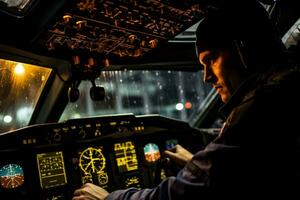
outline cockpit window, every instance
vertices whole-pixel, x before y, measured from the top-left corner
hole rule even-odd
[[[13,12],[17,13],[21,12],[29,6],[34,0],[0,0],[0,7],[6,10],[10,10],[8,11]]]
[[[22,63],[1,59],[0,60],[0,133],[16,129],[28,125],[32,115],[35,107],[43,89],[51,73],[52,69],[29,64]]]
[[[211,90],[211,86],[205,85],[202,80],[202,72],[174,71],[160,70],[162,71],[134,70],[128,70],[126,71],[105,71],[101,73],[100,77],[96,79],[96,85],[104,87],[105,91],[105,96],[103,101],[93,101],[90,96],[90,89],[92,85],[90,81],[82,81],[79,87],[80,93],[79,100],[74,103],[69,103],[59,121],[63,121],[68,119],[104,115],[117,114],[132,113],[136,115],[153,114],[157,114],[185,121],[189,121],[190,117],[201,109],[201,104]]]

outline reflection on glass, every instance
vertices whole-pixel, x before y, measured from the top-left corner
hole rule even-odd
[[[171,149],[175,147],[178,143],[178,140],[176,139],[169,139],[171,140],[167,140],[166,143],[166,149]]]
[[[90,81],[82,81],[79,87],[80,93],[80,97],[78,101],[74,103],[69,103],[60,119],[62,121],[72,118],[85,117],[101,115],[129,113],[133,113],[137,115],[150,114],[158,114],[169,117],[186,121],[195,113],[200,111],[203,105],[201,104],[211,90],[211,86],[203,83],[202,78],[202,71],[195,72],[181,71],[168,71],[128,70],[126,71],[103,71],[98,79],[96,79],[96,85],[104,86],[106,95],[103,101],[96,102],[91,100],[90,96],[90,92],[91,85]],[[179,110],[175,106],[179,104],[188,105]]]
[[[0,126],[0,132],[3,132],[26,126],[28,124],[34,109],[48,79],[52,70],[48,68],[22,63],[1,59],[0,60]]]
[[[79,161],[79,166],[81,170],[82,182],[83,184],[88,182],[93,183],[99,185],[103,187],[104,186],[106,187],[108,183],[108,176],[106,170],[106,160],[104,156],[102,151],[102,147],[96,148],[91,147],[87,148],[81,152],[78,153],[80,154]]]
[[[138,169],[138,163],[136,154],[135,145],[130,141],[126,141],[128,142],[116,143],[114,145],[114,149],[117,165],[120,173],[121,173]]]
[[[156,144],[152,143],[148,143],[150,144],[145,145],[144,149],[144,153],[146,161],[151,162],[149,163],[157,161],[161,156],[160,153],[159,148]]]
[[[7,189],[11,189],[19,187],[24,183],[24,174],[23,170],[21,166],[16,164],[8,164],[0,168],[0,182],[2,187]]]

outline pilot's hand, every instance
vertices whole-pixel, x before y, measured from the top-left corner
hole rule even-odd
[[[193,155],[192,153],[191,153],[180,145],[178,143],[174,148],[167,150],[165,150],[164,154],[169,157],[179,166],[183,167],[186,163],[192,159]]]
[[[81,187],[81,188],[74,191],[74,195],[72,199],[73,200],[104,200],[109,194],[106,190],[98,186],[91,183],[86,183],[86,184]]]

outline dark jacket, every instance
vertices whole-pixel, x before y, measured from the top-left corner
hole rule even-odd
[[[294,199],[300,187],[299,163],[300,157],[299,151],[300,135],[300,97],[300,76],[298,70],[283,70],[279,72],[270,72],[262,76],[254,75],[239,88],[227,104],[222,107],[221,112],[226,118],[225,124],[219,136],[204,149],[196,153],[191,161],[180,171],[176,177],[170,177],[153,189],[138,190],[133,188],[114,191],[108,196],[106,200],[117,199],[166,199],[214,199],[218,197],[234,199],[260,198],[265,197],[269,199],[272,197],[288,199]]]

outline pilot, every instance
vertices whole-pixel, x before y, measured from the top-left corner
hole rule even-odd
[[[96,185],[86,184],[79,189],[75,190],[73,200],[84,199],[104,199],[108,200],[123,199],[135,200],[140,199],[173,199],[234,199],[275,198],[294,199],[300,187],[299,142],[300,135],[299,126],[300,100],[299,96],[300,80],[299,70],[289,61],[289,57],[275,27],[264,8],[254,0],[231,0],[219,7],[215,5],[208,7],[205,16],[200,22],[196,32],[196,48],[198,57],[204,72],[204,81],[213,85],[224,103],[220,110],[225,122],[218,136],[204,148],[193,155],[179,144],[172,150],[164,153],[183,167],[176,176],[169,177],[154,188],[143,189],[139,190],[134,188],[114,191],[110,193]]]

